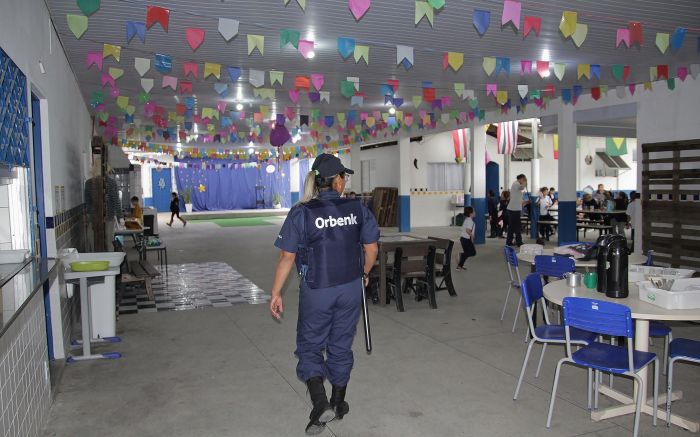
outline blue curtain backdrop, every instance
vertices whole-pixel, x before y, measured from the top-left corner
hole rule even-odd
[[[290,167],[288,162],[281,162],[279,166],[274,173],[266,173],[267,164],[262,164],[260,169],[256,168],[228,168],[232,161],[205,160],[185,161],[192,166],[185,168],[175,168],[176,184],[181,193],[190,187],[192,194],[193,211],[204,211],[250,209],[256,209],[256,185],[264,186],[264,199],[266,208],[272,208],[272,197],[276,194],[281,195],[281,205],[286,208],[291,207],[290,179],[289,174]],[[202,161],[209,168],[203,170]],[[211,168],[218,166],[222,168]]]
[[[307,174],[310,170],[310,159],[300,159],[299,162],[299,170],[300,192],[303,193],[304,188],[304,184]]]

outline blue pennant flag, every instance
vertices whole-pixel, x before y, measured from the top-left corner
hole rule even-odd
[[[185,104],[187,109],[193,109],[194,105],[194,97],[187,97],[185,100]]]
[[[561,92],[561,97],[563,102],[566,103],[571,103],[572,95],[572,90],[570,89],[562,89]]]
[[[497,56],[496,61],[495,73],[497,76],[502,69],[506,74],[507,75],[509,75],[511,62],[510,58],[502,57],[498,57]]]
[[[595,78],[600,79],[601,70],[601,66],[598,64],[592,64],[591,63],[590,68],[591,79],[595,77]]]
[[[410,70],[413,66],[413,65],[408,59],[404,58],[401,63],[401,64],[405,69],[406,70]]]
[[[332,127],[334,123],[334,116],[330,115],[324,117],[326,127]]]
[[[490,18],[491,14],[489,10],[481,10],[475,9],[473,13],[473,24],[480,36],[483,36],[488,29],[490,24]]]
[[[674,31],[671,36],[671,40],[670,44],[673,51],[678,51],[682,47],[687,30],[687,29],[681,27],[677,27]]]
[[[340,54],[343,59],[347,59],[351,55],[354,53],[355,45],[355,40],[351,38],[339,37],[337,40],[337,47]]]
[[[130,21],[126,23],[126,35],[127,43],[131,42],[131,41],[136,34],[139,38],[145,44],[145,34],[146,30],[145,28],[145,24],[141,22],[132,22]]]
[[[155,66],[158,71],[165,74],[170,73],[172,69],[172,59],[170,56],[156,53],[155,56]]]
[[[383,85],[380,85],[380,95],[387,96],[393,96],[394,94],[393,88],[389,85],[385,84],[381,84]]]
[[[393,104],[393,98],[391,96],[387,95],[385,95],[384,98],[384,104]]]
[[[232,82],[237,82],[241,75],[241,69],[238,67],[228,67],[227,70]]]
[[[394,98],[393,101],[394,106],[399,107],[404,103],[404,99],[402,98]]]
[[[432,82],[430,81],[422,81],[422,88],[432,88],[433,86]]]
[[[133,115],[125,114],[125,123],[134,123],[134,117]]]

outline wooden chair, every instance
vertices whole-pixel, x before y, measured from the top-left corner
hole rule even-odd
[[[401,248],[397,248],[394,255],[394,264],[390,278],[387,282],[389,289],[393,291],[396,302],[397,311],[404,312],[403,298],[402,294],[410,289],[414,290],[419,298],[427,297],[431,308],[436,309],[435,284],[434,276],[435,264],[435,252],[436,250],[434,245],[417,245]]]
[[[451,273],[451,268],[452,252],[454,245],[454,241],[430,236],[428,238],[435,240],[436,253],[435,256],[435,269],[436,291],[447,290],[451,296],[457,296],[453,283]]]

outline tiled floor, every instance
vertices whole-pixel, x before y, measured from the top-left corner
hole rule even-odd
[[[144,288],[138,285],[126,287],[123,295],[119,303],[119,314],[133,314],[149,312],[189,310],[216,307],[225,307],[241,303],[256,304],[268,302],[270,295],[224,262],[204,262],[169,265],[167,273],[153,280],[153,289],[155,301],[149,299]]]

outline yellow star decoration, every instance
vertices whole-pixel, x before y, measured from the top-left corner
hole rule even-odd
[[[206,190],[206,188],[204,184],[200,184],[198,188],[200,192],[205,192]]]

